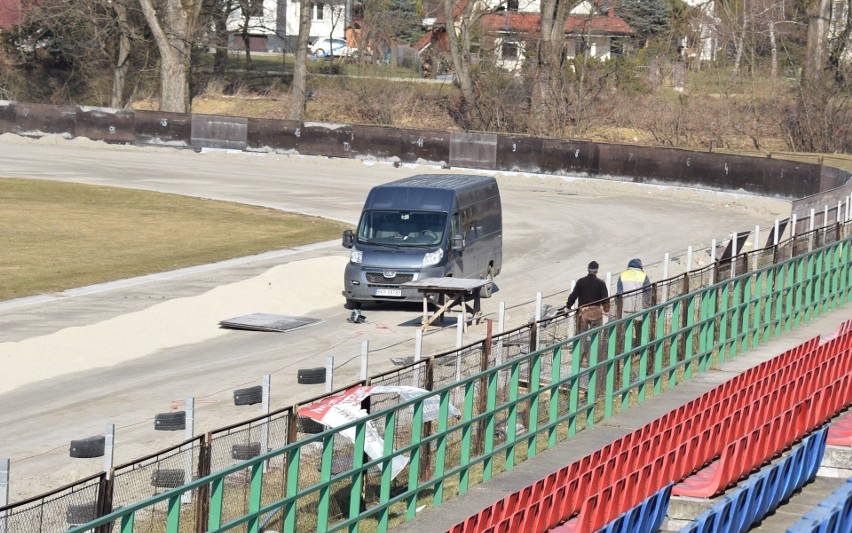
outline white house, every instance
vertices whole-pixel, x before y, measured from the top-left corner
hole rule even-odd
[[[506,70],[516,70],[522,66],[528,53],[534,51],[540,26],[540,0],[486,0],[482,8],[490,11],[480,19],[481,27],[488,39],[484,38],[480,41],[481,53]],[[632,30],[626,22],[615,14],[610,0],[585,0],[573,9],[565,24],[566,45],[568,57],[575,57],[584,46],[591,56],[601,59],[608,59],[612,56],[613,42],[619,38],[632,34]],[[424,52],[431,47],[446,47],[446,37],[444,33],[444,16],[436,10],[434,27],[415,47]],[[456,12],[461,13],[461,6]]]
[[[229,49],[244,49],[243,34],[243,27],[248,29],[250,51],[259,52],[293,52],[298,41],[300,2],[291,0],[249,0],[250,13],[246,14],[239,8],[229,16],[227,26],[229,34]],[[321,37],[345,38],[345,29],[351,17],[351,0],[333,0],[324,2],[313,2],[311,6],[311,19],[310,40]]]

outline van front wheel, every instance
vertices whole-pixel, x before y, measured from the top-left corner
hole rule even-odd
[[[494,276],[492,267],[489,266],[486,276],[488,283],[480,288],[480,298],[488,298],[492,297]]]

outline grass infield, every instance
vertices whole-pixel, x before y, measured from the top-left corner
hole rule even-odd
[[[326,219],[277,211],[267,208],[146,191],[41,180],[0,178],[0,296],[0,301],[202,264],[338,238],[347,225]]]

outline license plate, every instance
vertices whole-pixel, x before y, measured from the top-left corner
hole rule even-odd
[[[374,294],[376,296],[399,297],[402,295],[401,289],[395,288],[376,288]]]

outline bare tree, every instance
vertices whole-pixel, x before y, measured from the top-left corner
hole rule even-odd
[[[311,23],[311,0],[300,0],[299,23],[299,31],[298,44],[295,52],[293,81],[291,88],[291,110],[289,116],[290,120],[303,120],[305,115],[307,98],[307,52]]]
[[[810,0],[807,7],[808,19],[808,26],[807,47],[805,56],[804,75],[806,79],[815,80],[820,77],[828,62],[828,48],[829,26],[832,4],[831,0]]]
[[[502,7],[503,3],[489,6],[485,3],[470,1],[455,2],[454,0],[442,0],[442,8],[446,23],[446,29],[451,56],[456,78],[458,82],[462,93],[463,101],[462,111],[469,123],[475,129],[486,122],[479,107],[474,86],[473,72],[471,62],[471,54],[476,26],[482,17]]]
[[[160,14],[151,0],[139,0],[140,6],[156,43],[160,54],[160,110],[174,112],[189,112],[191,108],[191,99],[189,81],[193,35],[201,6],[202,0],[161,0],[158,5]]]
[[[118,30],[118,48],[113,79],[113,88],[110,100],[110,106],[114,108],[122,108],[125,104],[125,86],[128,72],[130,65],[131,29],[127,9],[122,0],[117,0],[112,3],[112,7],[116,15],[117,26]]]
[[[578,0],[542,0],[540,5],[541,23],[538,48],[534,66],[534,78],[532,92],[532,105],[533,127],[539,130],[532,133],[545,133],[553,122],[553,118],[561,115],[558,111],[563,92],[565,61],[565,28],[567,19],[570,13],[578,4]]]

